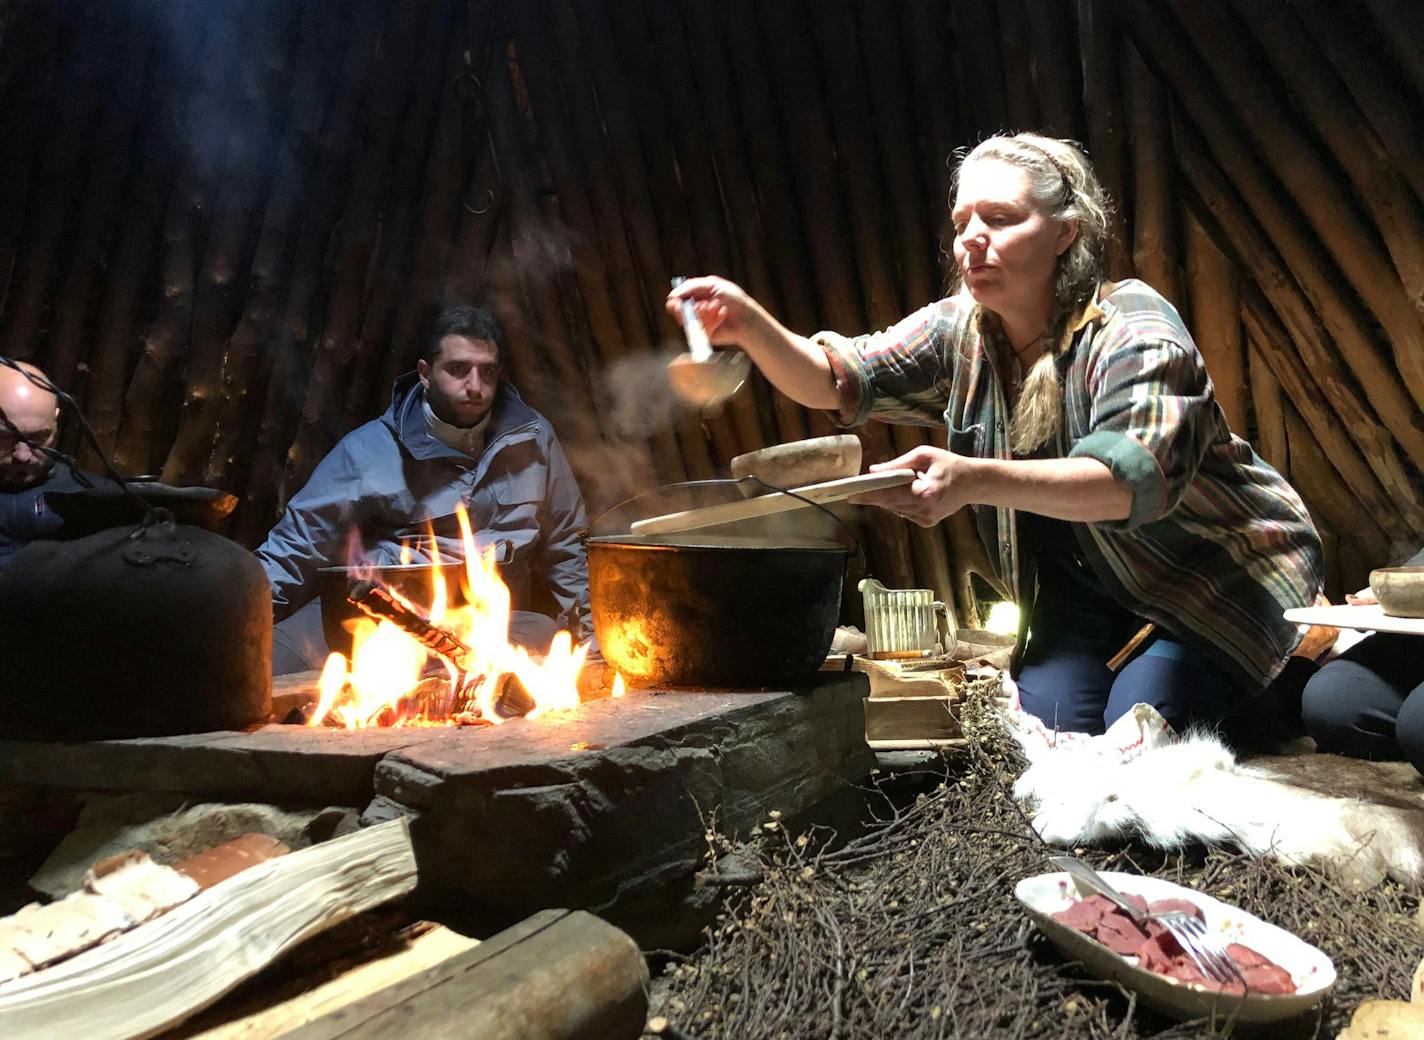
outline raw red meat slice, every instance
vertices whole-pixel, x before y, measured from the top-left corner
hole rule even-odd
[[[1251,992],[1270,995],[1292,994],[1296,992],[1296,987],[1292,978],[1286,970],[1275,964],[1270,962],[1256,966],[1242,968],[1242,974]]]
[[[1242,968],[1255,967],[1274,963],[1267,958],[1251,948],[1237,943],[1232,943],[1227,945],[1227,954]]]
[[[1154,913],[1177,912],[1186,913],[1200,920],[1205,921],[1203,913],[1197,905],[1185,899],[1175,898],[1169,898],[1151,902],[1148,909]]]
[[[1171,973],[1174,961],[1181,951],[1174,938],[1164,931],[1146,940],[1139,948],[1136,954],[1139,966],[1147,970],[1166,975]]]
[[[1069,927],[1089,935],[1094,935],[1097,927],[1104,914],[1103,909],[1088,900],[1080,900],[1070,904],[1066,909],[1051,914],[1052,918]]]
[[[1110,950],[1122,956],[1135,956],[1140,967],[1180,982],[1215,990],[1241,993],[1241,982],[1235,980],[1224,985],[1205,976],[1171,933],[1155,921],[1147,922],[1146,932],[1104,896],[1094,894],[1085,899],[1078,900],[1051,916],[1062,923],[1095,938]],[[1234,943],[1227,946],[1227,952],[1240,968],[1244,981],[1250,992],[1265,995],[1291,994],[1297,990],[1289,973],[1258,952],[1244,945]],[[1205,920],[1199,907],[1186,899],[1164,899],[1149,904],[1153,912],[1183,912]],[[1139,909],[1148,910],[1148,901],[1134,893],[1124,897]]]
[[[1149,937],[1148,933],[1139,927],[1123,913],[1117,912],[1104,916],[1098,923],[1096,934],[1097,940],[1114,952],[1124,956],[1136,954],[1138,950]]]

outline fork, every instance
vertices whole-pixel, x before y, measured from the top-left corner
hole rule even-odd
[[[1205,976],[1221,984],[1239,982],[1244,990],[1246,985],[1240,970],[1220,942],[1207,932],[1205,924],[1196,916],[1180,911],[1143,911],[1132,904],[1107,882],[1098,872],[1082,861],[1070,856],[1049,856],[1049,861],[1107,898],[1140,927],[1150,920],[1155,920],[1169,932]]]

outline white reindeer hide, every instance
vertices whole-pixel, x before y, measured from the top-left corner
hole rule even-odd
[[[1385,764],[1362,763],[1329,755],[1307,755],[1240,762],[1215,736],[1199,733],[1123,756],[1072,744],[1053,747],[1022,728],[1010,725],[1030,764],[1013,788],[1016,797],[1031,804],[1034,826],[1047,842],[1067,846],[1134,834],[1156,847],[1169,848],[1192,842],[1235,845],[1248,852],[1295,864],[1314,864],[1333,870],[1352,883],[1369,886],[1387,875],[1414,885],[1424,880],[1424,789],[1406,765],[1413,789],[1400,798],[1401,783],[1379,793],[1389,805],[1371,799]],[[1365,797],[1334,796],[1352,788]],[[1361,786],[1360,771],[1375,771]]]

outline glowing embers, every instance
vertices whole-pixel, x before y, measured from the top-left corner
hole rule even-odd
[[[462,603],[455,605],[441,568],[432,566],[429,605],[423,610],[387,588],[381,598],[391,600],[433,626],[438,639],[420,639],[392,620],[364,618],[354,621],[351,658],[331,653],[320,676],[318,702],[308,725],[333,725],[352,729],[379,726],[498,724],[512,717],[534,718],[545,712],[576,707],[580,702],[577,681],[588,648],[574,645],[569,632],[557,632],[547,654],[541,657],[508,640],[511,606],[510,591],[499,575],[495,549],[479,549],[463,507],[457,511],[466,563],[461,578]],[[460,648],[458,653],[432,653],[432,642]],[[431,558],[440,559],[433,533]]]

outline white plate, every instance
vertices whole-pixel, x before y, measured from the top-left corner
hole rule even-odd
[[[1293,608],[1283,612],[1285,620],[1303,624],[1403,634],[1424,635],[1424,619],[1396,617],[1385,614],[1379,605],[1334,605],[1321,607]]]
[[[1068,958],[1081,963],[1088,971],[1136,991],[1144,1002],[1163,1012],[1179,1018],[1226,1017],[1234,1013],[1240,1022],[1271,1022],[1293,1017],[1317,1005],[1336,983],[1336,970],[1327,955],[1289,932],[1202,893],[1162,879],[1115,872],[1099,872],[1119,892],[1141,895],[1150,902],[1170,898],[1188,899],[1202,910],[1208,931],[1223,942],[1238,942],[1262,954],[1290,973],[1298,991],[1290,995],[1248,994],[1243,997],[1205,990],[1138,967],[1135,958],[1118,955],[1085,934],[1053,919],[1050,914],[1066,909],[1076,898],[1085,898],[1093,892],[1063,871],[1026,878],[1017,884],[1014,893],[1040,928]]]

